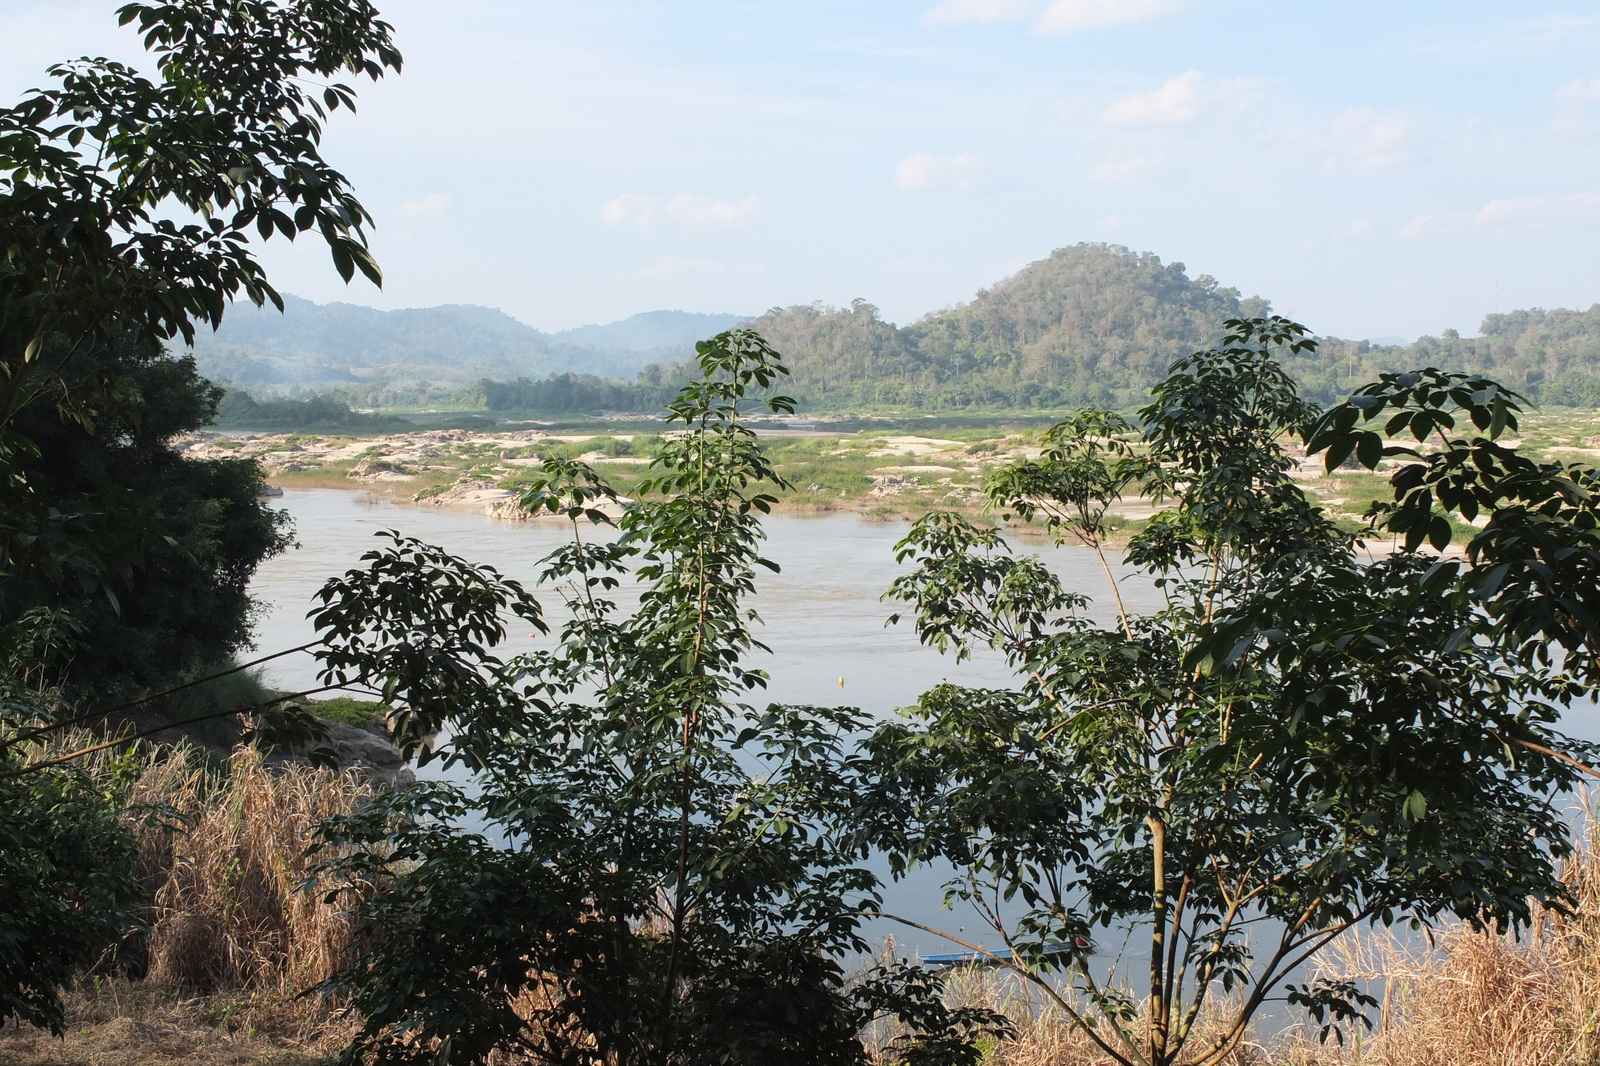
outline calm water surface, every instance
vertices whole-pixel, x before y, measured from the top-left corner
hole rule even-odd
[[[782,568],[778,574],[763,574],[753,605],[764,620],[757,637],[773,649],[773,655],[755,653],[746,664],[772,674],[765,700],[803,704],[846,704],[885,714],[915,701],[921,693],[945,678],[967,685],[1003,685],[1011,679],[997,655],[980,653],[964,664],[919,644],[911,625],[884,626],[896,606],[879,600],[891,580],[905,569],[894,562],[894,544],[910,529],[906,522],[868,522],[851,513],[813,517],[780,515],[767,518],[764,554]],[[277,504],[293,515],[300,546],[263,565],[251,588],[266,609],[256,628],[262,654],[308,642],[315,634],[305,616],[315,592],[327,578],[359,564],[360,555],[378,545],[373,535],[388,529],[432,543],[469,560],[490,565],[533,588],[542,558],[570,536],[566,522],[509,523],[477,514],[398,505],[374,494],[335,489],[287,490]],[[1017,551],[1039,553],[1070,589],[1110,602],[1106,578],[1092,552],[1079,548],[1055,548],[1034,538],[1019,539]],[[269,680],[287,689],[314,685],[315,661],[307,654],[276,661],[266,667]],[[1129,610],[1151,609],[1160,602],[1155,590],[1138,576],[1121,584]],[[529,651],[541,643],[522,627],[513,630],[506,654]],[[547,611],[560,618],[556,589],[538,595]]]

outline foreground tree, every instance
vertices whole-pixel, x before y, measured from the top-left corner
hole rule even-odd
[[[881,726],[867,742],[871,758],[845,796],[870,841],[903,865],[944,857],[966,871],[951,893],[983,905],[1003,943],[993,956],[1050,996],[1116,1062],[1140,1066],[1218,1063],[1236,1048],[1264,1003],[1283,997],[1335,1032],[1374,1002],[1352,983],[1293,984],[1293,971],[1354,925],[1461,919],[1474,927],[1525,928],[1539,907],[1567,904],[1557,865],[1571,847],[1559,801],[1592,753],[1554,730],[1564,708],[1595,693],[1596,472],[1533,464],[1496,439],[1515,424],[1519,398],[1489,381],[1433,371],[1388,377],[1323,416],[1299,398],[1275,356],[1315,349],[1303,327],[1278,318],[1233,321],[1223,347],[1179,361],[1143,412],[1143,448],[1124,442],[1127,425],[1108,413],[1085,413],[1050,432],[1040,459],[1015,464],[989,481],[990,502],[1104,554],[1105,511],[1134,486],[1173,504],[1131,540],[1125,557],[1165,594],[1164,609],[1097,625],[1037,560],[1010,555],[998,534],[950,513],[923,517],[899,548],[915,568],[890,590],[911,607],[921,639],[960,655],[983,643],[999,649],[1019,675],[1015,690],[932,689],[905,720]],[[1284,437],[1300,433],[1336,467],[1352,456],[1370,469],[1386,456],[1407,461],[1393,476],[1396,503],[1377,509],[1374,526],[1405,536],[1403,547],[1375,558],[1315,508],[1294,483]],[[1139,976],[1099,971],[1085,948],[1097,928],[1143,941]],[[1418,553],[1424,539],[1443,549],[1455,533],[1447,512],[1487,520],[1461,561]],[[1403,432],[1437,447],[1427,454],[1383,439]],[[1470,440],[1449,436],[1461,416],[1480,429]]]
[[[380,278],[363,233],[370,220],[345,179],[320,155],[321,126],[331,110],[354,106],[341,74],[376,78],[401,64],[385,25],[367,0],[178,0],[124,5],[119,13],[156,57],[154,79],[117,62],[87,58],[51,68],[49,85],[0,110],[0,802],[6,826],[0,878],[0,1023],[12,1017],[60,1028],[59,985],[72,970],[130,926],[123,909],[132,875],[126,840],[115,833],[115,794],[72,767],[75,751],[47,751],[51,738],[86,714],[66,707],[57,682],[72,663],[85,688],[122,687],[185,671],[244,642],[248,621],[244,584],[255,563],[281,543],[282,528],[254,499],[260,472],[245,464],[184,464],[166,446],[169,435],[209,415],[216,398],[188,363],[167,359],[160,345],[220,322],[230,298],[280,302],[250,250],[252,239],[317,232],[344,277]]]
[[[61,511],[91,511],[122,495],[118,515],[103,520],[102,532],[115,535],[128,553],[128,564],[107,583],[82,551],[41,554],[41,564],[0,582],[0,618],[15,618],[36,609],[68,610],[78,621],[80,654],[62,657],[57,677],[69,702],[91,706],[120,702],[214,670],[250,643],[252,610],[247,584],[260,562],[281,550],[289,542],[287,513],[266,506],[260,469],[252,460],[188,458],[173,446],[173,438],[210,423],[221,391],[198,377],[191,359],[156,358],[129,343],[112,350],[90,348],[74,356],[75,374],[116,378],[122,400],[86,428],[39,404],[20,411],[14,425],[38,447],[15,457],[15,469],[32,491]]]
[[[135,25],[156,57],[157,79],[105,59],[82,59],[50,68],[51,85],[0,111],[0,581],[57,565],[65,554],[96,576],[112,576],[137,558],[114,525],[120,516],[143,513],[134,494],[113,484],[66,507],[28,479],[22,465],[40,446],[16,421],[23,411],[40,406],[92,433],[99,418],[129,413],[127,381],[92,352],[134,352],[147,367],[162,359],[162,342],[191,339],[198,325],[217,326],[231,298],[282,304],[250,250],[250,240],[317,232],[347,281],[359,270],[376,283],[381,276],[366,247],[367,214],[344,177],[321,157],[320,137],[328,112],[355,105],[350,86],[326,80],[347,73],[375,78],[401,65],[387,26],[366,0],[183,0],[173,3],[128,3],[118,10],[122,23]]]
[[[585,539],[580,532],[618,498],[588,466],[552,459],[523,505],[572,519],[573,541],[547,558],[544,580],[563,584],[569,617],[554,648],[505,664],[488,654],[501,604],[537,626],[540,615],[515,584],[437,559],[428,578],[410,564],[419,548],[402,543],[370,555],[368,567],[326,587],[318,623],[354,635],[326,656],[329,679],[374,685],[412,708],[411,735],[451,722],[445,758],[478,770],[476,797],[435,782],[396,795],[329,829],[328,840],[348,856],[333,865],[353,890],[362,923],[356,963],[329,987],[350,993],[364,1026],[345,1061],[481,1063],[497,1050],[552,1064],[867,1063],[862,1030],[885,1015],[905,1027],[893,1050],[905,1062],[976,1063],[974,1038],[997,1021],[984,1011],[947,1009],[927,972],[892,964],[847,981],[844,960],[867,949],[858,924],[877,905],[876,880],[819,799],[840,787],[846,734],[862,725],[853,710],[771,706],[761,713],[742,701],[765,682],[743,659],[757,649],[747,600],[763,560],[759,519],[780,483],[744,422],[745,407],[784,373],[774,354],[754,332],[734,331],[698,345],[701,376],[669,408],[682,430],[653,462],[642,501],[624,511],[615,540]],[[475,587],[479,613],[457,611],[450,629],[480,635],[471,670],[440,670],[445,634],[418,638],[434,622],[430,590]],[[643,582],[636,611],[623,611],[613,597],[629,575]],[[459,827],[468,812],[488,823],[483,833]],[[761,409],[790,411],[786,398],[769,395]]]

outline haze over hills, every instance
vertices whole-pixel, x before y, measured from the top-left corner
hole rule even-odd
[[[1175,359],[1216,342],[1227,319],[1269,314],[1270,303],[1155,256],[1112,245],[1081,244],[1060,249],[977,294],[972,301],[901,326],[883,320],[865,299],[841,309],[815,304],[776,308],[754,319],[658,310],[615,323],[545,334],[488,308],[457,306],[390,312],[294,300],[282,317],[249,310],[230,315],[220,334],[199,347],[202,370],[235,385],[328,388],[357,406],[449,404],[506,411],[656,410],[681,376],[693,341],[747,320],[783,354],[794,376],[784,387],[811,410],[903,407],[937,410],[976,408],[1050,409],[1085,404],[1125,409],[1136,406]],[[1429,365],[1488,373],[1544,402],[1600,406],[1600,304],[1586,311],[1536,309],[1487,316],[1479,337],[1462,338],[1454,329],[1401,346],[1325,337],[1320,350],[1287,364],[1310,398],[1326,404],[1385,370]]]
[[[651,362],[673,363],[691,354],[693,341],[746,320],[749,316],[662,311],[646,312],[618,322],[544,334],[496,309],[468,304],[385,311],[342,303],[319,304],[289,295],[283,313],[242,303],[231,308],[219,332],[197,335],[194,354],[201,371],[216,381],[265,392],[328,387],[396,386],[419,381],[457,389],[481,378],[539,377],[567,372],[631,378]]]
[[[692,349],[695,342],[751,319],[750,315],[692,313],[672,310],[659,310],[640,313],[619,321],[603,325],[588,325],[549,334],[551,342],[579,349],[611,353],[629,353],[648,358],[646,362],[673,362]],[[662,359],[663,354],[671,352],[670,358]]]

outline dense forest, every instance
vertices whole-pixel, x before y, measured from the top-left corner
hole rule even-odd
[[[752,324],[789,358],[795,373],[794,390],[812,406],[906,405],[934,409],[971,406],[1045,408],[1084,403],[1121,407],[1137,402],[1173,361],[1215,340],[1227,319],[1263,314],[1268,304],[1259,298],[1246,299],[1207,275],[1189,279],[1182,263],[1163,264],[1158,256],[1102,244],[1080,244],[1057,250],[961,306],[924,317],[903,329],[882,321],[873,306],[860,300],[844,311],[814,306],[773,309]]]
[[[1476,337],[1462,337],[1456,330],[1445,330],[1441,336],[1424,336],[1410,346],[1375,346],[1362,342],[1328,339],[1317,359],[1297,361],[1292,370],[1310,396],[1331,403],[1354,382],[1369,380],[1379,372],[1400,367],[1446,366],[1489,374],[1543,404],[1600,407],[1600,303],[1585,311],[1535,308],[1485,316]]]

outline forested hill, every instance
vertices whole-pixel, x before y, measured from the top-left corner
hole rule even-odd
[[[1541,308],[1490,314],[1483,319],[1477,337],[1464,337],[1450,328],[1438,336],[1426,336],[1407,346],[1381,346],[1329,338],[1315,361],[1292,366],[1305,391],[1315,399],[1328,402],[1383,371],[1431,366],[1486,374],[1544,404],[1600,407],[1600,303],[1585,311]]]
[[[1114,245],[1080,244],[1058,250],[956,308],[934,313],[902,328],[881,320],[872,304],[859,300],[846,310],[813,305],[774,309],[752,323],[782,353],[795,373],[790,388],[806,405],[817,408],[897,404],[931,409],[973,407],[1050,408],[1083,404],[1125,409],[1139,404],[1176,358],[1217,343],[1227,319],[1268,314],[1269,302],[1221,285],[1207,274],[1190,279],[1183,265]],[[1431,366],[1489,374],[1540,403],[1600,407],[1600,307],[1599,303],[1586,311],[1534,309],[1486,316],[1476,337],[1463,337],[1453,328],[1402,347],[1326,337],[1318,351],[1286,362],[1309,399],[1330,404],[1385,371]]]
[[[808,409],[1056,409],[1077,405],[1136,408],[1175,359],[1218,342],[1227,319],[1268,314],[1269,303],[1149,254],[1105,244],[1081,244],[1059,249],[960,305],[897,327],[862,299],[843,309],[813,304],[774,309],[750,321],[784,356],[794,375],[785,387]],[[270,393],[309,387],[354,407],[427,406],[558,413],[606,410],[656,410],[673,388],[694,341],[743,321],[742,316],[653,311],[607,325],[545,334],[487,307],[457,306],[385,312],[339,304],[319,305],[291,298],[285,315],[235,307],[220,333],[197,344],[199,367],[214,380]],[[1487,316],[1476,338],[1450,331],[1404,346],[1325,338],[1320,351],[1287,364],[1309,398],[1329,404],[1384,371],[1432,366],[1488,373],[1540,403],[1600,406],[1600,304],[1586,311],[1536,309]]]
[[[902,329],[880,319],[874,306],[859,300],[846,310],[813,305],[774,309],[752,323],[784,355],[794,373],[793,390],[812,404],[826,406],[887,403],[929,407],[1001,406],[1050,407],[1081,403],[1123,406],[1136,401],[1176,358],[1214,341],[1226,319],[1265,313],[1267,301],[1244,297],[1208,276],[1189,278],[1182,263],[1165,264],[1155,255],[1103,244],[1081,244],[1058,250],[956,308],[932,314]]]

